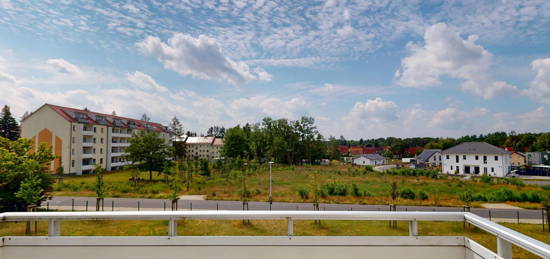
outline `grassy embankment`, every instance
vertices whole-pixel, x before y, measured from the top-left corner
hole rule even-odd
[[[436,179],[425,176],[400,176],[375,173],[366,173],[363,167],[337,166],[284,166],[273,168],[273,201],[290,202],[301,202],[312,201],[313,172],[317,172],[317,181],[320,188],[324,190],[320,201],[326,203],[377,204],[419,205],[442,206],[463,206],[464,203],[459,196],[468,190],[475,195],[491,196],[500,190],[512,190],[518,197],[521,193],[547,195],[550,190],[537,186],[505,183],[493,180],[490,184],[479,179],[467,180],[444,176]],[[164,177],[155,173],[152,182],[148,181],[148,173],[142,173],[141,177],[145,179],[135,188],[129,179],[131,175],[130,171],[120,171],[106,174],[104,179],[108,186],[107,197],[160,198],[168,198],[169,187],[164,181]],[[239,200],[241,188],[240,171],[233,171],[224,176],[214,171],[210,177],[198,175],[194,176],[190,191],[186,192],[184,183],[181,194],[205,194],[208,199],[231,200]],[[62,184],[55,184],[53,195],[58,196],[95,196],[94,187],[95,177],[90,175],[65,177]],[[247,176],[246,184],[250,195],[249,200],[266,201],[268,196],[269,176],[267,168],[262,168],[257,173]],[[400,191],[409,189],[416,194],[414,199],[398,198],[395,202],[390,199],[390,184],[395,181]],[[539,202],[526,202],[508,201],[509,204],[526,208],[537,208],[541,206]],[[339,190],[325,191],[331,186],[335,188],[343,187],[345,191]],[[479,206],[483,201],[474,201],[471,206]],[[421,193],[428,197],[421,197]]]
[[[280,235],[286,235],[286,222],[270,220],[258,221],[251,221],[251,225],[245,225],[240,221],[187,220],[178,222],[178,235],[197,236],[207,235],[212,236],[235,235],[259,236]],[[167,234],[167,221],[68,221],[62,223],[62,236],[95,236],[99,235],[118,236],[124,235],[137,236],[161,236]],[[344,235],[359,236],[375,236],[408,235],[408,222],[399,222],[397,228],[389,228],[388,222],[378,221],[368,221],[364,222],[354,221],[322,221],[321,226],[316,225],[311,221],[295,221],[295,235],[302,236],[340,236]],[[464,228],[462,222],[419,222],[419,234],[426,236],[467,236],[494,251],[496,250],[496,240],[494,236],[472,226]],[[541,225],[523,224],[510,224],[504,223],[505,226],[547,243],[550,243],[550,234],[542,232]],[[21,222],[0,223],[0,236],[14,236],[25,235],[25,223]],[[535,258],[529,252],[517,247],[513,247],[514,258]],[[38,233],[32,235],[47,235],[47,222],[39,222]]]

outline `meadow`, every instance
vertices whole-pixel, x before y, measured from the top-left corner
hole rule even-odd
[[[369,204],[382,204],[448,206],[464,206],[467,200],[473,207],[485,202],[504,202],[524,208],[541,208],[541,201],[550,195],[550,189],[538,186],[526,185],[519,179],[505,180],[479,177],[467,180],[454,176],[438,175],[436,171],[404,170],[385,173],[373,172],[364,167],[344,165],[334,165],[330,166],[274,166],[273,171],[273,200],[280,202],[310,202],[317,198],[319,202],[328,203]],[[269,179],[269,171],[267,167],[259,167],[259,170],[248,172],[245,178],[246,191],[242,187],[242,171],[230,170],[223,172],[212,169],[208,175],[195,173],[187,191],[185,179],[182,180],[180,195],[206,195],[207,199],[220,200],[240,200],[244,196],[247,200],[268,201]],[[170,187],[164,174],[154,173],[152,182],[148,180],[148,173],[139,173],[142,179],[136,185],[130,178],[136,175],[136,171],[124,170],[105,174],[104,179],[107,186],[107,197],[156,198],[169,198]],[[64,177],[63,182],[54,184],[52,196],[95,196],[95,175]],[[391,199],[392,183],[395,183],[397,195],[395,200]]]

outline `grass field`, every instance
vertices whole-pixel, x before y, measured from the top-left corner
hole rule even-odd
[[[251,221],[250,226],[238,221],[186,220],[178,222],[178,235],[193,236],[225,236],[230,235],[255,236],[286,235],[286,222],[273,220]],[[99,235],[116,236],[161,236],[167,234],[167,221],[69,221],[61,223],[62,236],[95,236]],[[341,236],[345,235],[358,236],[383,236],[408,235],[408,222],[399,222],[397,228],[389,228],[388,222],[382,221],[322,221],[320,227],[311,221],[295,221],[295,235],[302,236]],[[419,222],[419,235],[430,236],[467,236],[494,251],[496,250],[496,238],[489,234],[473,226],[464,228],[463,223],[459,222]],[[542,232],[541,225],[521,224],[508,224],[503,225],[539,240],[548,243],[550,242],[550,234]],[[0,236],[14,236],[25,235],[25,222],[5,222],[0,224]],[[537,258],[526,251],[517,247],[513,247],[514,258]],[[38,232],[32,234],[42,236],[47,235],[47,222],[38,222]]]
[[[282,166],[273,168],[273,201],[290,202],[312,201],[313,172],[317,172],[318,186],[332,183],[343,184],[350,188],[354,183],[360,194],[354,194],[352,190],[344,195],[327,195],[319,200],[326,203],[383,204],[447,206],[463,206],[464,202],[458,197],[468,189],[473,193],[488,193],[503,189],[526,192],[535,192],[546,196],[550,191],[539,186],[529,185],[522,186],[502,183],[485,183],[478,180],[464,180],[453,177],[447,177],[435,179],[423,176],[397,176],[375,173],[364,173],[364,168],[344,165],[336,166]],[[155,173],[152,183],[147,180],[141,181],[136,189],[130,181],[131,171],[120,171],[106,174],[105,181],[108,186],[107,197],[168,198],[169,188],[165,181],[164,176]],[[223,176],[215,172],[209,177],[198,175],[194,176],[189,193],[183,184],[181,194],[206,194],[208,199],[231,200],[239,200],[241,191],[241,172],[233,171]],[[55,184],[53,195],[62,196],[95,196],[94,187],[95,177],[90,175],[65,177],[62,184]],[[250,195],[249,200],[264,201],[268,200],[269,174],[266,167],[246,177],[246,185]],[[396,182],[399,190],[409,189],[416,193],[416,199],[406,199],[400,198],[393,202],[390,197],[390,186],[391,182]],[[513,205],[528,208],[540,208],[540,203],[532,202],[507,202]],[[418,198],[420,191],[428,195],[422,199]],[[148,179],[148,173],[141,173],[141,178]],[[473,202],[471,206],[479,206],[480,202]],[[300,191],[307,192],[307,195],[300,195]]]

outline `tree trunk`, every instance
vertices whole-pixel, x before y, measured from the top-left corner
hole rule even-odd
[[[172,201],[171,208],[172,206],[172,211],[177,210],[177,201],[178,201],[177,199],[173,199]]]
[[[26,229],[25,231],[26,235],[30,235],[31,233],[31,221],[27,221],[26,224]],[[27,212],[30,212],[31,211],[31,207],[29,206],[27,206]]]
[[[152,172],[153,171],[149,170],[149,173],[150,179],[148,180],[152,181]]]
[[[99,198],[96,198],[96,211],[100,211],[100,204],[101,198],[97,197]]]

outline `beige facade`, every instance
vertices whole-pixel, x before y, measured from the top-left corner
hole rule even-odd
[[[21,135],[26,138],[31,139],[34,147],[45,145],[52,148],[52,152],[57,156],[49,169],[55,172],[62,166],[64,174],[77,174],[90,173],[97,164],[109,171],[119,169],[130,163],[124,159],[126,154],[125,150],[129,145],[128,140],[135,133],[141,130],[150,130],[157,131],[160,136],[165,139],[167,144],[171,144],[170,135],[162,125],[138,120],[77,109],[46,104],[34,112],[21,123]]]
[[[523,166],[527,163],[526,162],[525,154],[518,152],[512,152],[510,156],[511,165],[514,166]]]
[[[223,139],[219,138],[211,137],[186,137],[181,140],[185,142],[185,159],[199,159],[210,160],[217,159],[221,157],[221,149],[223,145]]]

